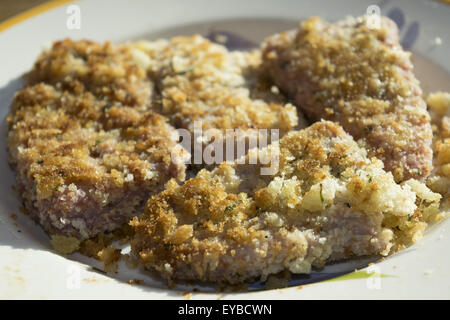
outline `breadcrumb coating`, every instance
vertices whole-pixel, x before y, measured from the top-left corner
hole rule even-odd
[[[160,190],[169,177],[183,180],[187,153],[179,148],[174,149],[179,139],[177,133],[157,111],[169,115],[169,121],[178,127],[182,125],[174,109],[162,112],[163,98],[173,104],[178,103],[176,90],[178,86],[194,96],[186,105],[180,104],[180,110],[187,109],[183,114],[190,121],[199,120],[198,104],[207,104],[201,118],[207,128],[229,129],[238,128],[280,128],[284,133],[298,124],[296,109],[291,105],[284,106],[285,98],[279,93],[274,93],[264,86],[259,75],[261,57],[258,51],[250,53],[233,53],[198,36],[190,38],[177,38],[158,47],[157,54],[139,49],[152,43],[114,45],[109,42],[99,44],[94,42],[65,40],[56,42],[39,56],[32,71],[26,76],[27,87],[16,94],[8,119],[10,163],[17,173],[18,188],[28,212],[53,236],[52,243],[66,253],[66,248],[78,248],[78,240],[88,239],[102,232],[114,230],[132,216],[138,214],[148,196]],[[193,59],[198,73],[194,76],[178,71],[173,73],[173,68],[180,68],[180,59],[183,54],[185,59]],[[160,90],[155,90],[154,81],[158,82]],[[207,89],[214,82],[217,86]],[[198,86],[205,86],[203,92]]]
[[[260,51],[255,51],[250,53],[238,52],[229,52],[224,46],[213,43],[198,35],[188,37],[176,37],[170,40],[160,40],[152,42],[144,41],[136,43],[137,54],[148,67],[151,78],[155,81],[158,94],[156,101],[159,106],[156,110],[169,118],[174,127],[187,129],[194,132],[194,121],[201,121],[202,130],[212,129],[222,131],[226,129],[280,129],[280,137],[298,124],[298,115],[295,107],[284,100],[281,95],[270,94],[270,90],[260,90],[258,95],[257,90],[250,90],[252,85],[256,86],[255,79],[250,79],[252,73],[248,70],[255,70],[261,63]],[[145,58],[141,55],[145,52]]]
[[[427,101],[433,125],[434,137],[433,145],[434,153],[434,170],[427,180],[427,184],[433,191],[438,192],[443,196],[442,207],[440,208],[450,214],[450,93],[446,92],[435,92],[428,95]]]
[[[403,50],[399,44],[397,26],[389,19],[382,16],[379,28],[370,28],[366,17],[354,18],[331,24],[315,16],[303,22],[299,30],[282,33],[268,38],[262,46],[264,64],[275,83],[294,100],[296,104],[310,120],[315,121],[322,119],[336,121],[368,150],[369,156],[375,156],[383,161],[386,170],[392,172],[397,182],[405,181],[410,178],[424,179],[432,170],[432,133],[429,117],[419,84],[412,71],[413,66],[410,60],[410,53]]]
[[[67,90],[77,94],[85,91],[90,92],[100,100],[111,103],[120,103],[125,106],[132,106],[143,110],[149,107],[153,89],[153,84],[148,78],[145,69],[135,57],[131,45],[115,45],[111,42],[99,43],[88,41],[75,41],[68,39],[55,42],[50,49],[45,51],[39,56],[27,78],[29,84],[35,84],[43,82],[56,86],[62,90]]]
[[[434,131],[434,171],[431,162],[431,124],[418,82],[414,77],[409,56],[398,44],[398,32],[393,22],[383,17],[380,29],[369,29],[364,17],[331,24],[314,17],[304,22],[301,29],[267,38],[261,51],[232,52],[199,36],[121,44],[65,40],[56,42],[38,58],[31,72],[26,76],[27,86],[16,94],[7,119],[9,161],[17,176],[17,189],[28,212],[50,234],[53,247],[64,255],[76,250],[105,262],[106,271],[116,272],[121,251],[110,244],[118,238],[126,241],[131,238],[131,255],[148,269],[155,270],[169,280],[194,280],[239,284],[259,279],[264,281],[279,273],[308,273],[333,261],[368,255],[387,255],[407,247],[420,239],[426,227],[447,215],[450,207],[450,95],[440,92],[430,95],[427,100]],[[187,129],[193,135],[196,121],[201,121],[202,129],[222,133],[228,129],[279,129],[282,139],[263,149],[250,149],[245,157],[204,169],[184,183],[186,152],[176,146],[180,139],[175,128]],[[316,123],[304,130],[292,131],[307,127],[301,111]],[[199,140],[206,145],[217,137],[204,136]],[[299,110],[287,101],[284,92],[293,99]]]
[[[441,195],[431,192],[422,182],[412,179],[401,185],[395,183],[392,174],[384,172],[382,162],[376,158],[368,159],[365,151],[339,126],[331,122],[321,121],[304,130],[291,132],[277,142],[262,150],[252,149],[243,163],[239,161],[223,163],[212,171],[204,170],[181,186],[171,179],[165,190],[148,201],[144,215],[134,218],[130,223],[136,233],[130,245],[132,252],[146,268],[157,271],[170,280],[182,279],[232,283],[250,281],[286,270],[295,273],[309,273],[312,267],[321,267],[327,262],[358,256],[378,254],[386,255],[413,243],[420,237],[427,223],[435,220]],[[269,166],[261,161],[252,165],[252,160],[268,157],[278,162],[278,171],[269,175],[260,175],[260,169]]]
[[[16,94],[7,119],[8,131],[9,162],[17,174],[17,188],[25,207],[49,234],[84,240],[104,231],[111,231],[125,223],[141,211],[148,196],[161,190],[164,184],[172,177],[181,182],[185,178],[184,152],[170,155],[178,140],[176,131],[167,123],[167,119],[151,110],[151,84],[146,75],[146,70],[135,64],[131,48],[125,45],[99,44],[93,42],[64,40],[56,43],[39,57],[32,71],[28,76],[29,84]],[[53,237],[53,242],[61,237]]]

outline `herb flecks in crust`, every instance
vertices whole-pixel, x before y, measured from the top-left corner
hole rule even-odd
[[[433,145],[434,151],[434,170],[427,180],[427,184],[433,191],[438,192],[444,197],[442,204],[442,210],[450,214],[450,93],[446,92],[434,92],[427,97],[427,101],[433,125],[434,137]]]
[[[130,47],[126,45],[101,44],[85,41],[64,40],[56,43],[39,57],[28,77],[28,85],[16,94],[7,120],[8,132],[9,162],[17,173],[17,191],[22,197],[24,206],[33,218],[38,221],[53,238],[52,243],[66,253],[70,239],[84,240],[102,232],[112,231],[140,212],[149,196],[161,190],[165,182],[172,178],[182,181],[185,177],[184,154],[171,153],[178,142],[175,130],[167,123],[167,119],[151,110],[152,83],[148,78],[145,70],[136,63]]]
[[[180,186],[174,180],[168,183],[165,190],[148,201],[145,214],[132,220],[131,225],[136,233],[132,243],[132,252],[146,268],[160,272],[167,279],[189,279],[218,282],[239,283],[266,277],[286,269],[293,273],[309,273],[312,267],[320,267],[329,262],[352,257],[377,254],[386,255],[411,244],[420,238],[427,223],[434,221],[438,213],[440,195],[432,192],[422,183],[413,179],[401,185],[395,183],[392,174],[384,171],[381,160],[366,158],[366,152],[339,126],[330,122],[319,122],[304,130],[290,132],[278,142],[259,152],[255,149],[247,155],[246,164],[252,158],[275,152],[279,146],[279,169],[275,174],[266,176],[260,174],[261,164],[256,165],[225,163],[211,171],[204,170]]]
[[[357,18],[351,18],[334,23],[328,23],[315,16],[301,23],[301,29],[283,33],[267,38],[262,47],[264,64],[276,85],[289,96],[311,121],[325,119],[337,122],[367,149],[369,156],[374,156],[383,161],[386,170],[392,172],[398,183],[413,178],[422,180],[432,171],[432,134],[430,120],[418,81],[413,74],[410,53],[403,50],[399,43],[397,26],[389,18],[381,17],[379,28],[370,28],[368,16]]]
[[[226,129],[254,130],[259,129],[279,129],[281,136],[298,126],[299,118],[296,109],[293,105],[287,102],[283,95],[272,93],[268,81],[261,72],[261,56],[259,51],[248,52],[228,51],[224,46],[213,43],[198,35],[188,37],[176,37],[170,40],[146,41],[137,42],[136,49],[140,56],[145,55],[150,77],[155,80],[157,92],[156,99],[159,112],[168,117],[174,126],[189,130],[193,135],[196,121],[201,121],[201,130],[213,130],[224,135]],[[205,132],[202,140],[209,140]]]

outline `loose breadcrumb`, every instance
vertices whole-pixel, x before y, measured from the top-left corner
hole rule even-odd
[[[65,254],[69,254],[79,249],[80,243],[79,239],[75,238],[76,237],[71,237],[60,235],[52,235],[51,238],[51,243],[53,247],[58,253]]]
[[[121,257],[121,250],[116,248],[115,247],[111,245],[101,250],[98,254],[99,259],[104,262],[104,271],[110,273],[117,273],[118,267],[118,262]]]
[[[131,285],[143,285],[145,284],[144,280],[138,279],[132,279],[127,282]]]
[[[290,272],[285,271],[278,274],[270,275],[269,275],[265,284],[266,285],[266,289],[270,290],[283,288],[287,287],[291,278],[291,276]]]
[[[99,252],[110,245],[115,241],[119,241],[119,244],[123,245],[129,242],[133,235],[133,231],[128,224],[124,224],[123,226],[119,228],[112,232],[106,233],[101,233],[92,238],[85,240],[81,242],[78,250],[81,254],[98,259],[99,257]]]

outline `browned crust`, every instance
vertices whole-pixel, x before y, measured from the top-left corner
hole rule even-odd
[[[246,164],[224,163],[212,171],[203,170],[195,177],[180,186],[174,181],[169,182],[164,191],[152,197],[146,205],[145,213],[131,221],[135,234],[131,244],[133,254],[146,268],[157,271],[169,279],[186,279],[218,282],[239,283],[265,277],[286,269],[294,273],[309,273],[312,267],[322,267],[326,262],[358,256],[377,254],[385,255],[409,245],[419,238],[426,224],[436,212],[440,196],[431,193],[430,199],[424,201],[422,196],[411,191],[411,186],[401,186],[395,183],[392,176],[381,169],[382,163],[374,158],[369,161],[364,150],[339,126],[331,122],[321,121],[304,130],[290,132],[279,141],[279,169],[271,175],[261,176],[259,169],[264,165],[248,164],[250,159],[259,155],[255,149],[246,157]],[[276,143],[262,150],[261,154],[276,152]]]
[[[267,39],[263,46],[263,57],[265,65],[277,85],[294,99],[299,108],[312,120],[328,119],[339,122],[356,140],[360,140],[371,156],[375,156],[383,161],[387,170],[392,172],[397,182],[401,182],[410,178],[425,178],[432,170],[432,134],[429,117],[419,84],[412,71],[413,67],[409,58],[409,53],[403,51],[398,42],[398,32],[394,22],[382,17],[380,29],[369,29],[364,17],[331,24],[316,18],[311,18],[303,22],[300,30],[280,34]]]
[[[89,238],[100,232],[112,230],[126,222],[129,217],[139,214],[149,195],[159,191],[167,180],[174,178],[180,181],[184,179],[185,169],[181,153],[172,159],[171,151],[178,141],[175,132],[164,117],[150,110],[151,84],[146,75],[146,71],[135,64],[129,48],[110,44],[97,44],[92,42],[63,40],[55,43],[51,49],[40,56],[28,78],[30,85],[16,94],[8,118],[8,143],[10,154],[9,162],[17,173],[18,190],[28,211],[49,233],[71,236],[81,239]]]
[[[249,74],[256,74],[255,69],[260,67],[261,63],[260,51],[256,51],[249,53],[228,51],[224,46],[213,43],[198,35],[189,37],[176,37],[167,41],[163,40],[152,43],[138,43],[136,48],[141,48],[149,57],[151,62],[150,73],[157,85],[159,112],[168,117],[174,126],[187,129],[193,132],[195,121],[202,121],[202,130],[213,129],[217,130],[234,129],[280,129],[280,136],[293,129],[299,123],[296,109],[279,95],[270,94],[270,88],[258,91],[256,86],[249,89],[250,83],[254,85],[255,79],[249,79]]]

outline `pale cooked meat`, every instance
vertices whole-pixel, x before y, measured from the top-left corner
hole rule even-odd
[[[259,152],[255,149],[251,150],[241,165],[236,162],[222,164],[212,171],[202,170],[197,175],[180,186],[174,181],[168,183],[165,190],[148,201],[145,213],[130,222],[136,233],[132,242],[132,253],[146,268],[158,271],[166,278],[238,283],[259,278],[263,280],[269,275],[286,269],[294,273],[309,273],[312,267],[321,267],[327,262],[357,256],[377,254],[386,255],[412,243],[419,238],[427,223],[436,217],[440,196],[431,192],[418,180],[411,180],[401,185],[396,184],[391,174],[384,171],[380,160],[366,158],[366,153],[338,124],[319,122],[304,130],[290,132],[278,142]],[[255,158],[274,160],[269,164],[251,164]],[[261,175],[261,168],[275,168],[270,175]]]
[[[432,152],[431,148],[432,134],[429,117],[419,84],[412,71],[413,67],[410,60],[410,54],[402,49],[398,41],[398,31],[394,22],[382,16],[380,28],[369,28],[367,17],[363,17],[330,24],[318,18],[311,18],[303,22],[299,30],[282,33],[268,38],[263,45],[263,61],[274,82],[291,97],[308,118],[313,121],[324,119],[336,121],[368,150],[370,156],[376,156],[384,162],[386,170],[392,172],[397,182],[403,181],[412,177],[421,179],[427,176],[432,168]]]

